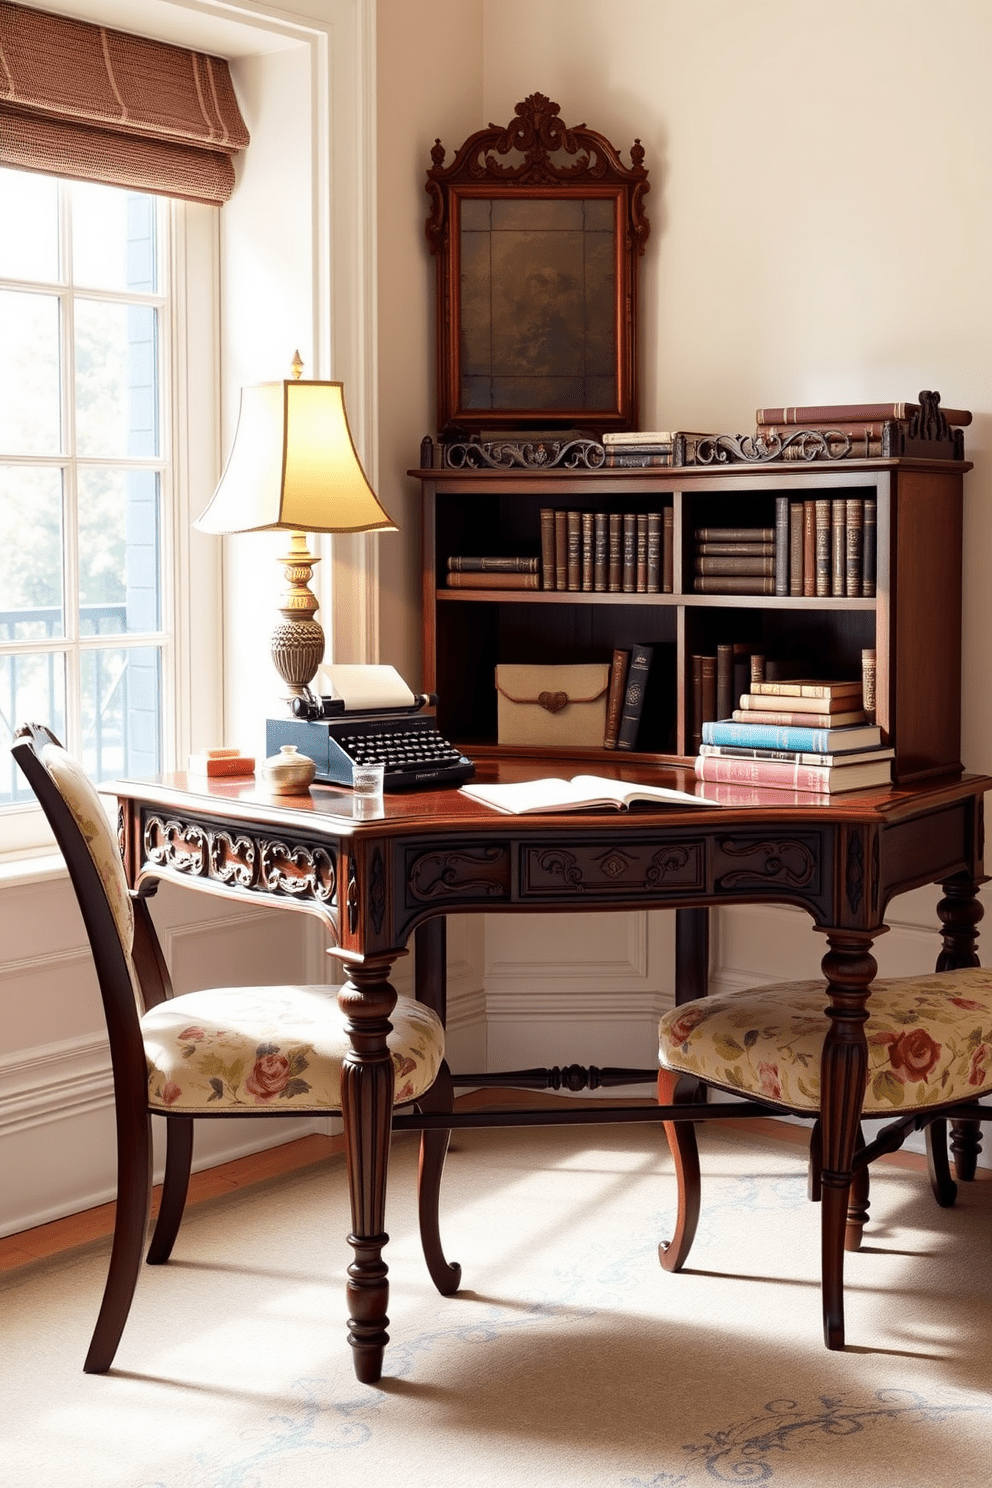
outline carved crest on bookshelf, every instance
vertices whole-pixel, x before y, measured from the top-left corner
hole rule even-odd
[[[597,469],[603,466],[605,459],[605,447],[595,440],[547,440],[510,439],[494,441],[471,440],[451,443],[443,442],[438,445],[444,467],[448,468],[481,469],[528,468],[533,469]]]

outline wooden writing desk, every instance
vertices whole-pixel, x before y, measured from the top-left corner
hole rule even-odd
[[[707,907],[735,903],[788,903],[805,909],[828,944],[822,963],[830,1024],[822,1064],[823,1212],[825,1238],[829,1215],[846,1206],[867,1064],[863,1011],[877,966],[870,950],[894,895],[934,881],[942,886],[940,970],[977,964],[978,884],[983,881],[983,796],[992,779],[967,775],[887,790],[860,791],[801,808],[667,808],[653,812],[506,816],[480,806],[453,790],[392,795],[363,820],[350,790],[315,785],[306,797],[275,797],[254,781],[210,781],[175,774],[150,782],[116,782],[123,853],[131,886],[150,893],[159,879],[302,910],[321,917],[349,976],[339,998],[349,1017],[353,1052],[343,1077],[343,1114],[353,1222],[348,1288],[356,1372],[366,1383],[379,1379],[387,1336],[384,1211],[390,1124],[440,1131],[462,1124],[604,1120],[604,1110],[499,1114],[451,1113],[450,1092],[428,1098],[418,1114],[392,1116],[393,1071],[385,1040],[396,994],[388,979],[392,965],[416,937],[416,996],[445,1014],[444,916],[452,913],[607,911],[669,907],[678,910],[677,983],[680,1002],[706,992]],[[688,770],[596,764],[596,772],[693,789]],[[538,762],[502,761],[481,763],[478,780],[521,780],[550,772]],[[443,1291],[457,1287],[457,1268],[446,1267],[436,1235],[425,1245],[431,1274]],[[615,1109],[611,1119],[690,1119],[691,1106]],[[823,1296],[827,1346],[844,1344],[841,1296]],[[443,1162],[444,1134],[428,1149]],[[579,773],[582,766],[555,763],[560,774]]]

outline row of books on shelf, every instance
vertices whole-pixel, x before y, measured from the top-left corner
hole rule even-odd
[[[541,556],[452,556],[447,559],[447,587],[536,589],[581,592],[645,593],[673,592],[673,513],[670,505],[661,511],[633,513],[612,513],[541,509]]]
[[[850,497],[802,500],[777,497],[774,528],[727,527],[695,528],[694,587],[696,592],[832,597],[874,597],[876,592],[877,498]]]
[[[810,670],[808,661],[767,657],[750,642],[718,644],[715,654],[693,654],[690,659],[691,708],[690,721],[690,744],[696,751],[703,738],[703,725],[720,719],[756,723],[788,723],[792,719],[766,718],[770,712],[797,714],[818,713],[820,723],[834,717],[834,725],[874,722],[875,702],[876,649],[861,650],[861,678],[817,683],[802,680]],[[802,686],[811,689],[804,693],[797,690]],[[804,715],[797,722],[806,724]]]

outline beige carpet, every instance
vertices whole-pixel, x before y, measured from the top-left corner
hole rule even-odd
[[[389,1206],[392,1338],[381,1389],[356,1384],[342,1325],[347,1212],[341,1159],[197,1206],[187,1216],[172,1264],[145,1270],[113,1373],[89,1378],[80,1369],[105,1272],[104,1242],[14,1272],[5,1289],[3,1358],[3,1480],[20,1488],[449,1488],[702,1488],[715,1482],[806,1488],[859,1482],[875,1488],[988,1488],[992,1466],[992,1182],[964,1186],[956,1210],[938,1210],[923,1175],[876,1166],[870,1240],[847,1265],[848,1351],[834,1355],[822,1349],[818,1286],[818,1211],[806,1202],[802,1149],[710,1128],[703,1138],[705,1212],[687,1272],[668,1276],[656,1263],[656,1243],[671,1225],[672,1183],[660,1132],[634,1127],[462,1133],[448,1163],[443,1226],[449,1256],[464,1263],[466,1291],[450,1300],[433,1292],[420,1257],[414,1222],[414,1142],[395,1143]]]

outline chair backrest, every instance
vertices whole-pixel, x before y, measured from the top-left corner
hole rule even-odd
[[[116,1079],[124,1069],[144,1068],[144,1055],[138,1019],[143,1000],[133,955],[135,948],[135,913],[118,846],[97,791],[79,764],[65,750],[54,735],[43,725],[25,724],[16,731],[11,751],[37,797],[62,852],[85,925],[101,991]]]

